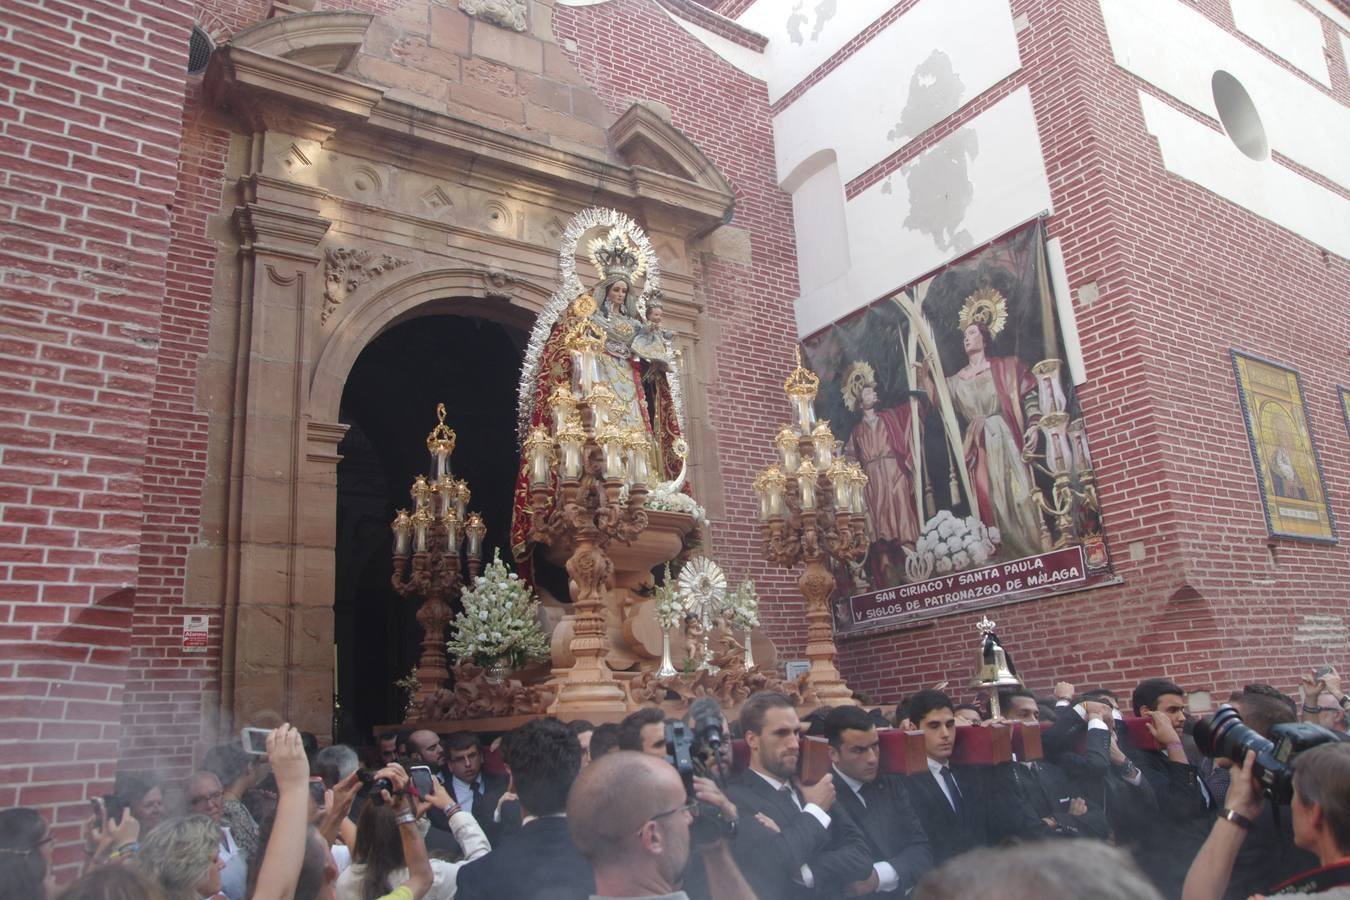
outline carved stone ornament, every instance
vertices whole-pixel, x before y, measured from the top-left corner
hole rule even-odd
[[[460,10],[466,14],[517,32],[524,32],[527,28],[527,0],[459,0]]]
[[[454,668],[454,688],[440,688],[436,693],[410,709],[410,721],[422,720],[472,719],[544,714],[554,698],[554,692],[550,685],[527,685],[517,678],[509,678],[500,684],[489,680],[484,669],[471,663],[463,663]]]
[[[327,247],[325,251],[325,280],[324,303],[320,321],[325,322],[348,295],[363,284],[384,273],[408,264],[411,260],[371,251],[340,247]]]
[[[511,287],[516,283],[516,278],[503,270],[494,268],[483,271],[483,276],[485,284],[485,293],[488,298],[508,300],[512,297]]]

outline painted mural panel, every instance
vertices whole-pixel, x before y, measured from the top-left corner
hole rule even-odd
[[[1042,228],[1032,223],[934,274],[835,323],[802,342],[812,368],[822,377],[816,412],[831,421],[845,456],[860,464],[869,478],[865,491],[868,537],[867,556],[837,572],[836,625],[843,632],[893,625],[920,618],[1115,582],[1102,535],[1102,519],[1085,425],[1069,380],[1045,264]]]
[[[1333,543],[1336,539],[1334,519],[1326,498],[1319,459],[1307,417],[1299,374],[1291,368],[1234,350],[1231,355],[1269,535]]]

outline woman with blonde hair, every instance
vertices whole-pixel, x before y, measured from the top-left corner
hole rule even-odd
[[[198,900],[220,893],[223,864],[220,860],[221,831],[210,817],[202,815],[168,818],[141,840],[137,860],[137,867],[160,886],[165,900]]]

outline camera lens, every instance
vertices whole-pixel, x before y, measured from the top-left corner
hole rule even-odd
[[[1270,752],[1274,746],[1272,742],[1244,724],[1237,710],[1230,705],[1224,703],[1208,722],[1200,722],[1195,725],[1194,736],[1198,749],[1207,756],[1224,758],[1240,762],[1249,749],[1259,755]]]

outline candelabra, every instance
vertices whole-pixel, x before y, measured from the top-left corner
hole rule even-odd
[[[613,539],[629,544],[647,528],[646,498],[648,493],[652,444],[644,427],[624,425],[625,406],[605,380],[598,363],[606,335],[591,319],[595,302],[584,294],[573,307],[580,321],[568,334],[565,345],[571,356],[574,376],[572,385],[558,384],[548,401],[553,424],[552,434],[542,425],[533,428],[523,446],[528,461],[532,542],[573,547],[565,566],[570,577],[575,620],[570,649],[575,664],[558,675],[558,693],[548,712],[557,715],[624,713],[628,707],[626,693],[604,660],[609,651],[604,610],[607,586],[615,567],[605,548]]]
[[[816,422],[813,406],[820,378],[802,366],[798,349],[797,364],[783,386],[795,413],[796,424],[784,426],[774,441],[780,460],[763,470],[753,483],[759,501],[766,557],[787,569],[806,563],[798,582],[807,604],[807,649],[812,687],[824,706],[855,703],[837,668],[829,599],[835,587],[835,578],[827,564],[829,558],[845,564],[861,558],[866,550],[863,491],[868,478],[858,465],[841,457],[827,421]]]
[[[1044,465],[1041,469],[1052,478],[1051,498],[1048,502],[1039,491],[1035,499],[1041,510],[1054,517],[1058,537],[1054,545],[1060,547],[1081,541],[1074,519],[1075,505],[1085,513],[1095,514],[1098,508],[1094,473],[1087,445],[1084,421],[1080,419],[1070,420],[1061,381],[1061,361],[1047,358],[1033,367],[1038,386],[1038,405],[1042,414],[1037,426],[1045,438]],[[1072,481],[1076,475],[1079,486],[1075,488]]]
[[[426,439],[434,476],[416,475],[410,493],[415,505],[412,512],[400,508],[391,526],[394,535],[392,586],[401,597],[419,596],[424,599],[415,616],[423,630],[422,650],[417,671],[419,685],[413,709],[434,695],[448,677],[444,631],[452,616],[452,605],[465,587],[464,571],[471,582],[479,574],[486,526],[479,512],[467,512],[471,494],[467,481],[454,479],[449,462],[456,444],[456,433],[445,424],[445,407],[443,402],[436,407],[438,422]]]

